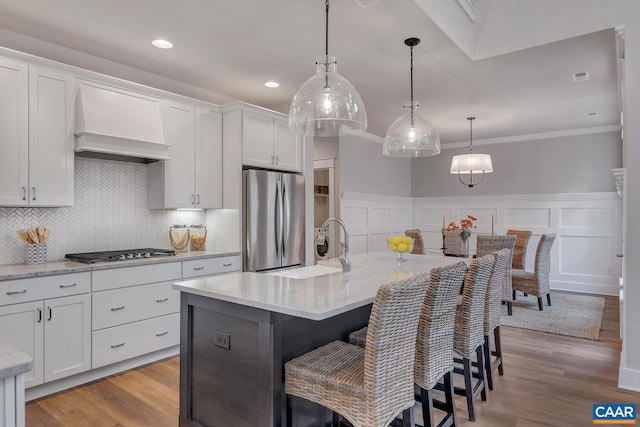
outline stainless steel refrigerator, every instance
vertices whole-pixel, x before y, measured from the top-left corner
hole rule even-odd
[[[243,175],[244,201],[243,224],[243,237],[244,271],[263,271],[295,266],[304,264],[305,252],[305,180],[303,175],[261,170],[244,170]]]

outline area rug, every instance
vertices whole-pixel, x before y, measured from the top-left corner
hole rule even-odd
[[[513,303],[513,315],[508,317],[506,304],[502,306],[501,323],[505,326],[527,329],[594,340],[599,340],[599,336],[605,302],[604,298],[596,296],[561,293],[551,293],[551,306],[546,305],[546,298],[543,298],[543,311],[539,311],[536,297],[531,295],[526,297],[518,292],[517,299]]]

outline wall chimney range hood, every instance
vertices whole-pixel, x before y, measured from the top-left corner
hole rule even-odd
[[[79,89],[76,101],[76,142],[75,151],[81,156],[103,158],[109,158],[147,163],[152,161],[169,160],[168,153],[169,145],[165,143],[162,116],[162,100],[117,88],[86,81],[79,83]]]

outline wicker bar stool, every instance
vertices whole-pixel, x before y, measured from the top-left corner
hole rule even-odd
[[[512,267],[512,258],[517,238],[515,235],[477,235],[477,246],[476,253],[478,257],[486,255],[502,249],[510,249],[509,261],[504,276],[504,280],[501,285],[502,299],[507,305],[508,315],[512,315],[513,292],[511,275]]]
[[[430,282],[425,299],[420,318],[418,333],[414,371],[414,382],[420,389],[420,399],[425,427],[435,427],[433,407],[445,411],[445,416],[438,425],[440,427],[456,425],[456,419],[452,372],[454,368],[453,357],[453,339],[458,295],[467,271],[467,265],[464,261],[450,266],[432,269],[430,273]],[[445,398],[444,404],[434,400],[432,390],[443,377]]]
[[[512,268],[516,270],[524,270],[526,266],[526,254],[528,243],[530,239],[532,232],[524,230],[511,230],[511,229],[506,232],[507,235],[516,235],[516,242],[512,262]]]
[[[493,269],[486,294],[484,316],[484,357],[487,385],[490,390],[493,390],[493,371],[497,368],[500,376],[504,374],[503,370],[502,353],[500,335],[500,320],[501,310],[500,305],[505,273],[508,265],[510,268],[511,253],[511,249],[502,249],[491,254],[495,257]],[[491,351],[490,339],[492,332],[494,336],[495,351]],[[492,363],[492,356],[496,357]]]
[[[415,403],[414,396],[413,371],[419,316],[427,288],[428,276],[422,273],[407,280],[384,284],[379,288],[372,307],[365,349],[337,340],[285,363],[285,391],[287,395],[287,426],[292,426],[292,418],[290,396],[297,396],[322,405],[334,411],[334,426],[339,425],[338,413],[355,427],[387,427],[397,415],[403,414],[403,426],[414,426],[413,409]]]
[[[550,259],[550,254],[551,248],[556,237],[556,234],[543,234],[541,237],[537,247],[535,262],[535,269],[533,273],[522,270],[516,270],[512,271],[513,293],[514,300],[516,290],[522,291],[526,294],[530,293],[537,296],[539,310],[543,311],[542,296],[546,295],[548,305],[551,306],[550,287],[549,281]]]
[[[456,312],[457,298],[460,289],[463,284],[467,270],[467,265],[464,261],[451,265],[430,270],[430,280],[420,317],[416,347],[416,356],[414,368],[414,381],[421,391],[417,398],[421,402],[425,427],[435,426],[433,406],[446,412],[445,416],[437,426],[441,427],[455,425],[456,414],[453,393],[452,371],[454,367],[453,358],[453,335]],[[367,327],[350,334],[349,339],[350,343],[363,347],[366,342]],[[432,390],[442,377],[444,381],[445,403],[433,400]]]
[[[486,392],[483,356],[484,336],[484,311],[487,288],[494,264],[494,255],[487,255],[480,258],[473,259],[465,276],[462,301],[457,309],[454,333],[454,352],[461,356],[462,369],[454,368],[454,372],[464,376],[464,388],[454,387],[455,394],[466,397],[469,421],[475,421],[474,396],[480,393],[482,401],[486,400]],[[472,358],[475,352],[477,360],[477,373],[472,372]],[[473,378],[478,379],[474,384]]]

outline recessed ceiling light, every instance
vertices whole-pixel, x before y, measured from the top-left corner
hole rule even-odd
[[[264,83],[264,85],[265,87],[270,88],[278,88],[280,86],[279,83],[271,81]]]
[[[153,40],[152,43],[155,47],[163,49],[169,49],[173,47],[173,44],[170,42],[166,40],[160,39],[155,39],[157,40]]]

